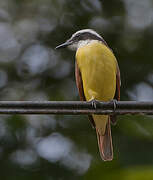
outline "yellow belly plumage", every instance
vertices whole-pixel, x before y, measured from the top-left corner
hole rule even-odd
[[[92,41],[92,42],[77,49],[76,56],[77,63],[81,73],[83,84],[84,93],[87,101],[94,99],[102,101],[108,101],[113,99],[115,94],[116,88],[116,76],[117,66],[116,62],[117,62],[115,57],[111,50],[105,45],[97,41]],[[106,125],[108,119],[108,115],[93,115],[93,118],[98,129],[100,134],[104,134]]]

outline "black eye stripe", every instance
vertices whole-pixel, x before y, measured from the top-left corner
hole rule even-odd
[[[95,34],[88,32],[83,32],[81,33],[77,33],[76,35],[72,36],[72,39],[70,39],[74,42],[77,42],[81,40],[89,40],[87,39],[92,40],[96,40],[100,41],[108,47],[108,46],[106,42],[102,37],[98,36]]]
[[[83,32],[85,33],[79,33],[75,35],[72,39],[75,40],[85,40],[87,39],[100,40],[101,42],[102,38],[101,38],[98,36],[97,36],[94,34],[87,32]]]

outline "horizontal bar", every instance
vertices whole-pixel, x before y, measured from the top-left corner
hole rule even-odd
[[[151,101],[144,102],[140,101],[116,101],[102,102],[96,101],[93,105],[93,101],[85,102],[87,101],[0,101],[0,114],[65,114],[69,115],[94,114],[107,114],[111,115],[114,114],[118,115],[129,114],[145,114],[152,115],[153,113],[153,102]]]

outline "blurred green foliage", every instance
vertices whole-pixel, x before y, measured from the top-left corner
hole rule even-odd
[[[119,63],[122,78],[121,97],[122,100],[153,100],[153,55],[152,50],[153,28],[153,0],[102,0],[84,0],[80,1],[76,0],[0,0],[0,100],[79,100],[78,94],[75,83],[74,70],[75,54],[65,49],[60,51],[55,51],[54,48],[68,38],[76,31],[85,28],[92,28],[102,35],[112,49]],[[99,156],[95,133],[92,129],[88,121],[86,116],[58,116],[38,115],[16,116],[0,115],[0,179],[11,180],[22,180],[26,179],[30,180],[77,179],[94,179],[99,180],[103,179],[142,180],[153,179],[153,157],[152,153],[153,145],[153,120],[152,116],[136,115],[138,116],[119,116],[117,125],[112,127],[114,150],[114,160],[111,162],[102,162]]]

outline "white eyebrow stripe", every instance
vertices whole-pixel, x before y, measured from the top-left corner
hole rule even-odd
[[[84,30],[80,30],[73,34],[72,37],[75,37],[79,32],[80,34],[83,33],[88,32],[95,35],[100,38],[102,38],[97,32],[91,29],[82,29]]]

